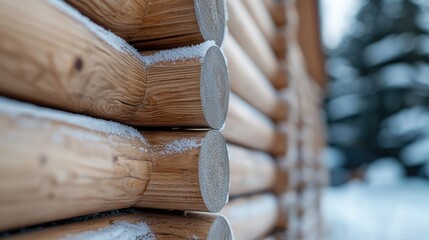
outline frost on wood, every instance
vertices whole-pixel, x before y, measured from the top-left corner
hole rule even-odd
[[[73,235],[69,235],[62,239],[67,240],[72,240],[85,239],[89,240],[106,239],[111,239],[134,240],[138,239],[145,240],[151,240],[156,238],[146,223],[142,222],[135,223],[131,223],[124,221],[117,221],[110,226],[100,229],[96,231],[88,231]]]
[[[167,50],[163,50],[155,53],[154,55],[145,56],[142,58],[147,67],[148,66],[162,62],[171,62],[182,61],[196,58],[203,59],[206,53],[210,47],[215,46],[215,42],[211,40],[194,46],[184,47]]]
[[[49,3],[66,14],[85,26],[92,32],[97,35],[99,39],[105,42],[115,49],[121,52],[126,52],[133,55],[148,66],[162,62],[172,62],[181,61],[198,58],[203,59],[208,49],[216,44],[211,40],[198,45],[167,50],[160,51],[148,56],[144,56],[120,37],[96,24],[77,10],[66,3],[62,0],[49,0]]]
[[[2,97],[0,97],[0,113],[3,114],[14,117],[23,116],[29,116],[37,118],[44,118],[56,121],[63,122],[83,128],[107,134],[116,135],[127,138],[135,138],[141,140],[142,142],[146,142],[142,135],[135,129],[112,121],[108,121],[71,113],[64,112],[47,108],[40,107],[35,105],[21,102]]]
[[[166,154],[181,153],[185,151],[195,149],[201,146],[201,141],[200,141],[196,138],[186,138],[184,139],[176,140],[167,144],[166,145],[163,153]]]
[[[62,0],[49,0],[49,3],[69,16],[78,22],[82,24],[87,27],[90,31],[94,33],[102,40],[108,44],[115,49],[121,52],[127,52],[134,55],[141,60],[141,54],[124,40],[120,37],[109,31],[103,28],[90,20],[90,19],[83,15],[77,10],[66,3]]]

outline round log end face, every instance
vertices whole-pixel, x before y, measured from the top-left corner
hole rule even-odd
[[[195,11],[197,22],[204,40],[214,40],[217,46],[221,46],[224,38],[226,27],[226,13],[225,0],[195,0]]]
[[[229,162],[227,149],[225,140],[220,132],[216,130],[213,130],[208,132],[203,140],[200,152],[199,161],[199,184],[202,197],[208,211],[213,212],[218,212],[222,209],[226,202],[228,197],[229,183]]]
[[[282,121],[287,120],[288,114],[288,102],[284,99],[279,99],[279,100],[276,106],[275,111],[273,114],[275,122],[276,121]]]
[[[288,70],[284,63],[281,63],[279,68],[277,72],[272,80],[273,81],[273,85],[278,89],[282,89],[288,87]]]
[[[220,129],[225,121],[228,108],[229,98],[229,79],[225,57],[219,48],[215,46],[210,47],[205,56],[203,61],[201,73],[200,90],[203,112],[209,127],[216,129]]]
[[[207,236],[207,240],[231,240],[233,239],[232,234],[232,232],[229,224],[226,219],[222,216],[217,216],[215,220],[214,220]]]

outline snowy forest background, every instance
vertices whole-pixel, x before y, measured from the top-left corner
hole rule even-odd
[[[328,59],[326,66],[330,81],[326,103],[326,116],[328,127],[329,146],[326,158],[331,169],[332,185],[339,185],[353,178],[362,178],[377,181],[395,181],[406,176],[414,176],[429,179],[429,0],[321,0],[322,33]],[[343,17],[335,19],[335,13]]]

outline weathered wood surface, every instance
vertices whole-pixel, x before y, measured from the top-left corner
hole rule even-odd
[[[230,164],[230,170],[231,174],[230,181],[230,189],[229,193],[231,196],[249,193],[259,192],[261,191],[273,189],[277,178],[275,161],[271,156],[266,153],[252,150],[229,144],[228,149]]]
[[[286,133],[282,131],[266,116],[261,113],[234,94],[231,94],[230,99],[230,103],[228,111],[227,119],[223,133],[227,141],[239,145],[261,151],[265,151],[274,155],[281,155],[285,154],[287,147],[287,140]]]
[[[232,35],[227,35],[224,44],[224,51],[228,61],[228,65],[229,69],[231,90],[262,112],[274,120],[285,120],[288,112],[287,101],[283,99],[263,73],[258,68],[237,42]]]
[[[0,180],[0,224],[1,230],[103,211],[130,207],[135,205],[153,208],[160,208],[182,210],[219,211],[227,201],[229,178],[229,169],[226,143],[218,130],[185,132],[173,131],[140,133],[135,129],[111,122],[39,107],[1,98],[0,105]]]
[[[257,195],[249,197],[238,198],[229,202],[221,212],[230,222],[234,236],[236,240],[248,240],[259,239],[264,236],[272,230],[276,224],[279,210],[278,199],[272,194],[268,193],[266,194]]]
[[[32,240],[39,239],[47,240],[54,239],[86,239],[90,237],[102,239],[106,238],[113,239],[122,239],[128,236],[136,235],[136,239],[181,239],[185,240],[192,239],[225,240],[233,239],[229,224],[223,216],[211,214],[184,213],[169,213],[142,211],[134,212],[96,218],[90,220],[52,227],[21,234],[13,235],[10,239]],[[126,225],[135,232],[124,236],[126,228],[117,228],[119,224]]]
[[[56,108],[121,122],[129,125],[144,126],[156,126],[209,127],[219,129],[225,121],[228,102],[228,77],[226,64],[222,53],[218,48],[207,43],[192,48],[194,54],[190,56],[184,55],[184,51],[171,57],[171,52],[164,52],[144,57],[125,42],[109,32],[99,27],[82,16],[71,7],[60,1],[34,1],[26,0],[25,4],[15,1],[0,1],[0,90],[0,94]]]
[[[262,72],[263,72],[276,88],[283,88],[287,86],[287,76],[288,74],[285,67],[278,62],[275,54],[268,41],[261,32],[241,1],[235,0],[228,0],[228,7],[229,15],[228,26],[231,33],[237,41],[249,55]]]
[[[165,49],[182,46],[194,45],[209,40],[214,40],[218,46],[221,46],[224,35],[226,22],[226,12],[224,0],[136,0],[132,1],[124,0],[99,0],[95,1],[75,0],[66,0],[69,3],[98,24],[120,36],[135,47],[142,50],[153,49]]]

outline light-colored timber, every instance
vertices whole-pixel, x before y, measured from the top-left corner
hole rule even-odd
[[[137,201],[147,188],[151,175],[152,164],[150,154],[139,133],[134,129],[118,124],[71,114],[65,114],[1,98],[0,104],[0,182],[0,230],[8,229],[97,212],[128,207],[132,206]]]
[[[143,56],[118,37],[92,23],[64,2],[52,0],[33,1],[26,0],[25,4],[15,1],[0,1],[0,76],[0,94],[51,107],[112,120],[135,126],[156,126],[207,127],[219,129],[225,121],[228,103],[228,74],[224,57],[219,48],[208,42],[194,47],[176,50],[158,52],[150,56]],[[191,55],[186,54],[191,51]]]
[[[231,174],[230,179],[230,189],[229,193],[231,196],[249,193],[259,192],[261,191],[273,189],[276,179],[276,166],[273,158],[266,153],[247,149],[235,145],[229,144],[228,149],[230,164],[230,170]]]
[[[98,119],[52,110],[1,98],[0,103],[0,127],[2,134],[0,138],[0,216],[0,230],[67,218],[91,213],[140,205],[147,207],[184,210],[219,211],[225,203],[228,195],[229,169],[226,145],[219,131],[215,130],[204,132],[146,132],[142,135],[132,128]]]
[[[276,227],[278,229],[286,230],[290,224],[290,218],[289,220],[290,212],[292,211],[296,211],[297,207],[297,195],[295,191],[289,191],[278,195],[279,199],[280,208],[279,211],[279,215]]]
[[[275,0],[264,0],[265,4],[271,15],[274,21],[278,27],[283,27],[287,22],[286,10],[286,6],[289,4],[285,2],[292,2],[295,0],[287,0],[283,1]]]
[[[229,15],[228,26],[230,31],[237,41],[249,55],[262,72],[263,72],[276,88],[283,88],[287,86],[287,69],[278,62],[275,54],[268,41],[264,36],[250,15],[241,1],[235,0],[227,0]]]
[[[135,47],[141,50],[156,49],[165,49],[182,46],[186,46],[198,44],[210,40],[214,40],[218,46],[221,46],[225,32],[226,18],[225,0],[135,0],[131,1],[127,0],[99,0],[95,1],[77,0],[66,0],[69,3],[98,24],[118,35]]]
[[[263,1],[247,0],[241,0],[246,7],[250,14],[253,18],[261,31],[272,47],[278,57],[282,59],[285,58],[286,44],[286,33],[282,30],[283,28],[278,29],[269,11]]]
[[[230,94],[230,102],[225,128],[223,133],[227,141],[239,145],[261,151],[265,151],[274,155],[280,155],[285,154],[287,146],[287,139],[286,134],[276,127],[276,125],[266,116],[258,111],[246,102],[234,94]]]
[[[227,35],[224,44],[224,51],[228,61],[230,81],[231,90],[265,114],[274,120],[278,121],[286,119],[288,110],[287,103],[274,88],[270,82],[262,72],[255,65],[250,58],[237,42],[232,35]]]
[[[144,194],[136,204],[137,207],[194,211],[203,211],[216,212],[220,211],[227,201],[229,182],[229,169],[228,154],[225,141],[223,137],[219,131],[213,130],[211,131],[199,131],[175,132],[173,136],[170,132],[153,132],[147,131],[143,132],[144,135],[154,152],[152,172],[152,177],[148,187]],[[182,155],[186,153],[186,158]]]
[[[274,227],[277,220],[279,209],[278,200],[273,194],[267,193],[268,194],[257,195],[249,197],[238,198],[229,202],[221,212],[230,222],[234,236],[236,240],[248,240],[259,239],[271,231]]]
[[[192,239],[223,240],[233,240],[229,224],[223,216],[211,214],[184,213],[164,213],[143,211],[145,212],[135,211],[137,212],[125,213],[93,219],[85,221],[47,228],[26,233],[13,235],[10,239],[33,240],[42,239],[40,240],[67,239],[87,239],[92,236],[92,239],[124,239],[128,240],[135,239],[155,239],[159,240],[170,239],[181,239],[185,240]],[[130,233],[123,232],[128,228],[134,232]]]

